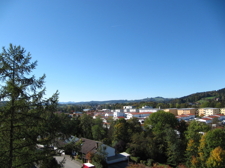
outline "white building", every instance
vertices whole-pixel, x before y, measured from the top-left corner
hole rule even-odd
[[[146,108],[143,108],[139,109],[140,114],[141,113],[146,112],[156,112],[160,110],[160,109]]]
[[[132,109],[134,107],[132,106],[123,106],[123,109]]]
[[[200,119],[196,119],[196,121],[203,122],[207,124],[208,124],[212,123],[212,119],[210,118],[202,118]]]
[[[129,119],[134,117],[139,118],[145,118],[152,114],[152,112],[145,112],[143,113],[126,113],[127,115],[127,117],[125,118]]]
[[[107,112],[109,113],[105,113],[105,117],[111,117],[109,116],[113,117],[114,113],[112,112]]]
[[[123,112],[114,112],[113,115],[114,118],[121,117],[126,117],[125,113]]]
[[[124,112],[123,109],[114,109],[116,110],[111,110],[111,112]]]

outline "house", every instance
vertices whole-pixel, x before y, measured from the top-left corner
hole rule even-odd
[[[206,116],[220,114],[220,112],[219,108],[213,108],[210,107],[206,108],[200,108],[198,109],[199,115],[200,117],[201,115]]]
[[[110,164],[122,161],[127,160],[130,155],[124,152],[119,154],[116,154],[115,149],[107,145],[103,144],[100,142],[84,138],[81,138],[83,142],[82,144],[81,151],[83,160],[88,161],[86,157],[86,156],[89,152],[96,153],[98,152],[98,149],[100,146],[102,150],[103,148],[105,155],[106,153],[106,161],[109,165]]]

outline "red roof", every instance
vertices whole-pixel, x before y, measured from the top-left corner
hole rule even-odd
[[[139,114],[152,114],[154,112],[142,112]]]
[[[224,116],[224,114],[216,114],[216,116]]]
[[[188,115],[177,115],[180,117],[188,117]]]
[[[219,116],[209,116],[207,117],[214,118],[219,118]]]
[[[207,120],[211,120],[213,119],[206,118],[202,118],[200,119]]]

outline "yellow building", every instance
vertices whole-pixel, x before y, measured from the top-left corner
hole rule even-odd
[[[208,107],[210,108],[199,108],[199,110],[198,108],[199,116],[206,116],[220,114],[220,109],[218,108],[212,108]]]
[[[221,108],[220,110],[220,114],[224,114],[225,116],[225,108]]]
[[[171,113],[175,115],[176,117],[177,115],[177,108],[170,108],[166,109],[163,109],[163,111]]]
[[[196,108],[180,108],[182,109],[177,109],[177,114],[179,115],[192,114],[196,115]]]

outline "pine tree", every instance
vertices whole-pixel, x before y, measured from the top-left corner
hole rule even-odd
[[[0,108],[0,168],[30,167],[35,163],[40,163],[47,159],[51,158],[55,151],[49,147],[57,135],[57,131],[55,127],[53,110],[55,112],[58,100],[58,92],[48,99],[44,98],[45,88],[43,88],[45,76],[45,74],[37,80],[34,75],[30,75],[37,65],[37,61],[31,63],[31,57],[30,53],[26,53],[25,49],[19,46],[13,46],[11,43],[8,50],[4,48],[0,56],[0,100],[5,103]],[[43,149],[38,149],[36,145],[41,144],[45,146]]]

